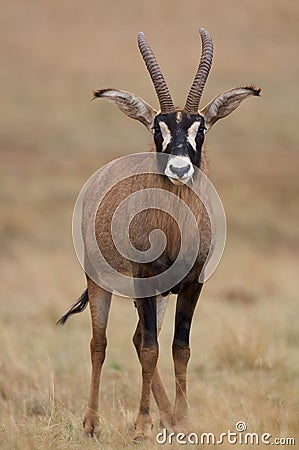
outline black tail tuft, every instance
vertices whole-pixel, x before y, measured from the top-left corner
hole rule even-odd
[[[68,318],[70,316],[74,314],[80,313],[86,309],[89,300],[88,297],[88,290],[86,289],[78,300],[68,311],[68,312],[59,319],[56,324],[59,325],[64,325]]]

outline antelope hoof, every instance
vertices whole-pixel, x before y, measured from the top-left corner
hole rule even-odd
[[[133,443],[137,444],[141,442],[148,441],[150,440],[151,436],[148,436],[146,435],[142,432],[138,432],[136,431],[133,438]]]
[[[133,438],[133,443],[137,443],[148,440],[152,438],[152,431],[153,425],[151,421],[145,420],[141,420],[143,421],[139,421],[139,423],[135,425],[135,432]]]
[[[99,424],[99,420],[97,416],[91,415],[86,415],[86,416],[83,422],[83,426],[84,430],[83,432],[85,437],[92,438],[99,438],[100,434]]]

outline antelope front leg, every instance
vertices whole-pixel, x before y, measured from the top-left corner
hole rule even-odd
[[[176,393],[173,418],[173,422],[177,431],[186,433],[190,432],[190,425],[187,395],[187,384],[186,379],[187,367],[190,356],[190,351],[189,340],[191,324],[195,308],[202,286],[200,283],[195,286],[194,285],[186,287],[178,296],[176,308],[175,329],[173,344],[172,349],[175,375]]]
[[[165,428],[169,425],[171,425],[172,415],[172,409],[166,392],[157,367],[156,368],[152,380],[152,391],[159,410],[160,416],[160,422],[162,427]],[[141,334],[140,322],[139,321],[134,335],[133,340],[138,355],[139,361],[140,359]]]
[[[156,367],[153,377],[152,382],[152,391],[157,405],[159,410],[160,418],[160,427],[166,428],[171,425],[172,417],[172,408],[169,400],[164,386],[159,373],[158,367]],[[156,299],[157,330],[158,336],[161,329],[167,305],[167,297],[158,296]],[[134,344],[140,362],[140,354],[142,338],[141,331],[140,321],[139,320],[134,334],[133,340]]]
[[[156,311],[156,300],[154,296],[153,298],[137,299],[136,303],[139,316],[141,333],[140,360],[142,371],[142,387],[139,411],[135,423],[135,433],[133,438],[135,442],[150,438],[152,434],[152,419],[150,413],[150,397],[153,377],[155,372],[158,356],[157,328]]]
[[[99,426],[98,403],[100,378],[102,367],[105,357],[105,352],[107,343],[106,334],[106,330],[111,298],[111,294],[98,286],[90,280],[88,280],[88,291],[90,308],[92,320],[92,338],[90,344],[92,367],[92,373],[88,406],[83,423],[84,430],[84,434],[89,437],[99,434]]]

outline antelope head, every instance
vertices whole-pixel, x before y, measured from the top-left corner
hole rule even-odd
[[[194,166],[200,167],[201,161],[201,152],[206,134],[218,119],[225,117],[237,108],[243,100],[252,95],[258,97],[261,91],[253,86],[238,87],[222,93],[217,96],[203,108],[199,109],[200,100],[211,68],[213,56],[213,44],[211,36],[205,29],[199,28],[202,44],[202,52],[199,64],[185,104],[183,109],[175,108],[172,98],[163,75],[151,48],[141,31],[138,35],[138,45],[154,86],[161,108],[158,112],[142,99],[131,93],[111,88],[94,91],[94,97],[105,98],[114,104],[129,117],[137,120],[144,124],[149,131],[153,134],[156,151],[165,153],[169,155],[164,171],[165,175],[175,184],[186,183],[193,178]]]

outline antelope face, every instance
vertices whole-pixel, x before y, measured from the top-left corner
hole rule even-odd
[[[161,152],[169,155],[167,163],[164,169],[164,173],[173,183],[178,184],[182,183],[185,184],[191,180],[194,172],[194,166],[200,167],[201,157],[201,150],[204,140],[204,135],[205,129],[204,118],[198,114],[189,115],[183,111],[178,111],[167,114],[159,114],[155,117],[153,129],[154,135],[154,139],[157,152]]]

